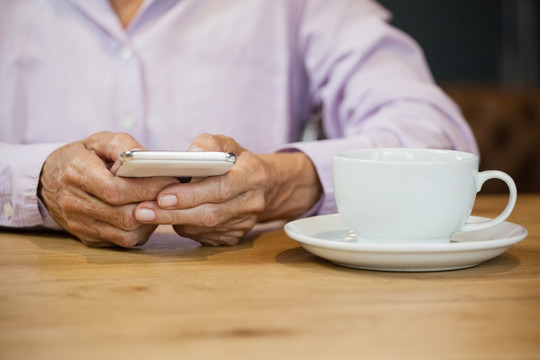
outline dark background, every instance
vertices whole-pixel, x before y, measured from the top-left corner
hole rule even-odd
[[[408,33],[421,44],[436,81],[458,104],[476,136],[480,150],[480,170],[495,169],[505,171],[513,177],[520,193],[529,192],[540,192],[540,39],[540,0],[380,0],[381,4],[393,13],[392,24]],[[499,181],[488,181],[481,191],[507,193],[506,185]]]
[[[380,0],[380,3],[393,13],[393,24],[406,32],[418,41],[423,48],[436,80],[443,82],[468,81],[509,85],[538,85],[540,81],[539,75],[540,63],[538,51],[540,43],[540,33],[538,23],[540,16],[539,1],[535,0]]]

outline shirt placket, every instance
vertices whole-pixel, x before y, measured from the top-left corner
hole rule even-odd
[[[122,28],[108,0],[96,0],[92,1],[80,0],[69,0],[73,5],[90,20],[103,30],[102,34],[107,37],[106,43],[111,45],[108,49],[108,55],[113,59],[112,63],[114,67],[110,92],[113,121],[113,131],[120,131],[129,133],[140,142],[144,142],[144,110],[143,71],[142,64],[133,43],[133,35],[131,36]],[[140,12],[143,12],[153,1],[146,0]]]
[[[128,38],[124,41],[119,43],[112,55],[115,59],[114,86],[115,130],[129,133],[141,142],[143,134],[144,101],[143,96],[143,81],[142,66],[135,50]]]

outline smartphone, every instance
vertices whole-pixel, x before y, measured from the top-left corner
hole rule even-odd
[[[133,150],[121,153],[118,160],[111,169],[114,175],[125,177],[143,177],[162,176],[182,178],[197,178],[221,175],[225,174],[236,162],[236,155],[232,153],[220,152],[199,152],[165,151]]]

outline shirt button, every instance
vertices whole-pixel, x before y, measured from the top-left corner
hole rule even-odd
[[[9,203],[4,203],[3,208],[3,213],[8,219],[12,217],[13,215],[13,208],[11,204]]]
[[[135,117],[131,115],[126,115],[122,120],[122,125],[125,130],[132,130],[135,126],[136,122]]]
[[[130,46],[127,45],[123,47],[122,48],[120,52],[121,58],[126,61],[128,61],[132,59],[133,57],[133,53],[130,47]]]

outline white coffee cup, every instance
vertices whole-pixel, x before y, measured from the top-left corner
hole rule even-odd
[[[486,229],[505,221],[512,211],[516,201],[517,193],[515,184],[511,177],[504,172],[493,170],[478,172],[479,157],[470,153],[447,150],[395,148],[397,149],[364,149],[345,152],[335,155],[333,159],[333,189],[339,213],[349,227],[356,232],[358,239],[381,242],[396,243],[448,243],[452,234],[458,231],[465,232]],[[505,182],[509,189],[509,199],[506,207],[496,218],[480,223],[466,223],[472,211],[477,193],[487,179],[499,179]]]

